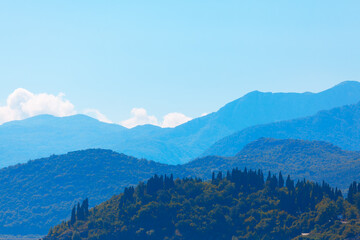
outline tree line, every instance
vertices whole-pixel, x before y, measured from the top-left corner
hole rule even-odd
[[[171,239],[175,240],[196,239],[205,239],[209,240],[224,239],[343,239],[356,237],[360,233],[359,216],[359,209],[352,203],[351,197],[344,199],[340,190],[324,182],[316,183],[304,179],[295,181],[288,175],[285,179],[281,172],[277,174],[267,173],[266,178],[261,170],[235,169],[225,172],[213,172],[211,180],[207,181],[197,178],[186,178],[174,180],[172,175],[155,175],[146,182],[142,182],[135,186],[126,187],[122,194],[118,195],[90,210],[89,215],[84,219],[79,219],[78,209],[84,209],[79,203],[73,210],[76,221],[70,220],[55,227],[45,239],[48,240],[77,238],[93,240],[118,239]],[[310,233],[305,238],[301,233]],[[359,193],[357,189],[355,195]]]

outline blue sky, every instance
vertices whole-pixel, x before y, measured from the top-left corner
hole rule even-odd
[[[4,107],[9,96],[16,88],[23,88],[34,94],[46,93],[50,95],[66,94],[61,99],[70,101],[75,112],[80,113],[88,109],[96,109],[112,121],[117,123],[128,119],[133,108],[143,108],[160,122],[166,114],[176,112],[191,117],[197,117],[204,113],[215,111],[223,105],[253,90],[287,92],[321,91],[345,80],[360,80],[360,30],[359,1],[181,1],[23,1],[0,1],[0,105]]]

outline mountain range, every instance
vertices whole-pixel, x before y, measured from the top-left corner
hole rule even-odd
[[[171,174],[179,178],[196,177],[209,179],[214,171],[227,171],[234,168],[260,169],[264,171],[281,172],[285,175],[289,174],[296,179],[306,178],[318,182],[325,181],[338,188],[345,191],[351,182],[360,180],[360,133],[360,82],[345,82],[320,93],[272,93],[252,92],[226,105],[218,111],[193,120],[174,128],[162,128],[150,125],[138,126],[130,130],[117,124],[104,123],[84,115],[77,115],[61,118],[48,115],[42,115],[19,121],[8,122],[0,126],[0,166],[4,167],[0,171],[0,234],[44,234],[52,226],[69,217],[71,207],[77,202],[86,198],[90,198],[90,205],[94,206],[121,192],[126,187],[132,186],[148,179],[155,174]]]
[[[0,234],[45,234],[50,227],[69,217],[70,210],[75,203],[89,197],[90,206],[94,206],[121,192],[126,187],[136,185],[140,181],[145,181],[155,174],[172,174],[176,177],[200,177],[204,179],[210,179],[213,171],[225,171],[235,168],[262,169],[267,175],[267,171],[277,172],[281,170],[285,177],[289,174],[296,179],[306,178],[320,182],[324,180],[343,190],[347,189],[350,183],[355,180],[360,181],[360,153],[342,150],[334,145],[324,142],[296,140],[280,140],[263,138],[249,144],[234,157],[222,157],[210,156],[197,159],[182,165],[169,165],[132,157],[117,153],[110,150],[92,149],[73,152],[63,155],[56,155],[1,169],[0,176]]]
[[[284,139],[292,138],[292,139],[315,140],[327,141],[347,150],[360,150],[360,103],[348,105],[326,111],[320,111],[315,115],[308,117],[285,121],[261,125],[250,127],[226,137],[218,141],[202,154],[205,156],[210,155],[232,156],[238,152],[247,144],[261,137]]]
[[[185,163],[201,155],[215,143],[224,137],[252,126],[303,117],[315,114],[319,111],[356,103],[360,101],[360,82],[348,81],[320,93],[267,93],[256,91],[250,93],[232,102],[227,104],[216,112],[192,120],[175,128],[162,128],[150,125],[139,126],[129,129],[116,124],[107,124],[83,115],[78,115],[60,118],[47,115],[43,115],[19,121],[8,122],[0,126],[0,167],[2,167],[25,162],[30,159],[34,159],[48,156],[52,154],[60,154],[81,149],[96,148],[110,149],[140,158],[150,159],[159,162],[171,164]],[[222,155],[218,151],[208,150],[207,153]],[[342,144],[338,141],[334,143],[347,149],[347,145]]]

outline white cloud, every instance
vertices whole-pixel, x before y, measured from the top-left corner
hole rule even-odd
[[[140,125],[150,124],[159,126],[157,118],[155,116],[151,116],[147,114],[147,111],[143,108],[133,108],[131,111],[131,113],[132,117],[126,120],[121,122],[120,124],[128,128],[132,128],[139,125]]]
[[[12,93],[8,96],[7,101],[5,106],[0,106],[0,124],[9,121],[16,120],[20,120],[41,114],[49,114],[60,117],[72,115],[76,113],[74,106],[70,101],[64,99],[64,94],[60,93],[57,96],[45,93],[35,94],[27,90],[22,88],[18,88]]]
[[[0,124],[10,121],[16,120],[20,120],[42,114],[48,114],[59,117],[70,116],[78,113],[73,105],[69,100],[65,99],[65,95],[62,93],[55,95],[44,93],[36,94],[22,88],[18,88],[7,97],[6,105],[0,107]],[[133,108],[131,111],[131,118],[119,123],[128,128],[132,128],[139,125],[151,124],[165,128],[173,128],[193,119],[181,113],[175,112],[166,114],[160,122],[154,115],[148,115],[147,111],[143,108]],[[98,110],[89,108],[79,112],[83,113],[100,121],[108,123],[113,123],[107,117]]]
[[[102,122],[109,123],[114,123],[110,120],[103,114],[98,110],[96,109],[86,109],[82,112],[85,114]]]
[[[181,113],[173,112],[175,113],[170,113],[166,115],[163,117],[163,121],[161,127],[165,128],[170,127],[170,128],[175,127],[182,124],[187,122],[193,119]]]
[[[175,127],[188,121],[192,119],[181,113],[173,112],[175,113],[170,113],[164,116],[162,123],[161,121],[160,123],[156,117],[152,115],[148,115],[146,110],[143,108],[132,108],[131,113],[132,117],[124,121],[120,122],[120,124],[128,128],[132,128],[136,126],[141,125],[149,124],[159,126],[165,128],[171,127],[169,128]]]

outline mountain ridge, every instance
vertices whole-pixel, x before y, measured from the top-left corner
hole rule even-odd
[[[248,94],[225,105],[217,111],[202,117],[194,119],[175,128],[162,128],[154,126],[140,126],[130,129],[114,124],[109,124],[81,115],[59,118],[48,116],[39,116],[24,120],[7,123],[0,126],[0,167],[55,154],[60,154],[81,149],[94,148],[112,149],[112,150],[141,158],[151,159],[162,163],[175,164],[185,163],[200,155],[220,139],[246,127],[278,121],[292,119],[296,117],[304,117],[322,110],[360,101],[360,82],[345,82],[329,89],[318,93],[266,93],[255,91]]]
[[[257,139],[262,137],[282,139],[293,138],[291,139],[313,140],[326,141],[334,144],[344,149],[351,150],[360,150],[359,146],[360,142],[360,136],[359,132],[360,128],[360,102],[356,104],[347,105],[329,110],[323,110],[312,116],[290,120],[282,121],[250,127],[226,137],[218,141],[202,154],[203,156],[210,155],[233,156],[247,144]]]

